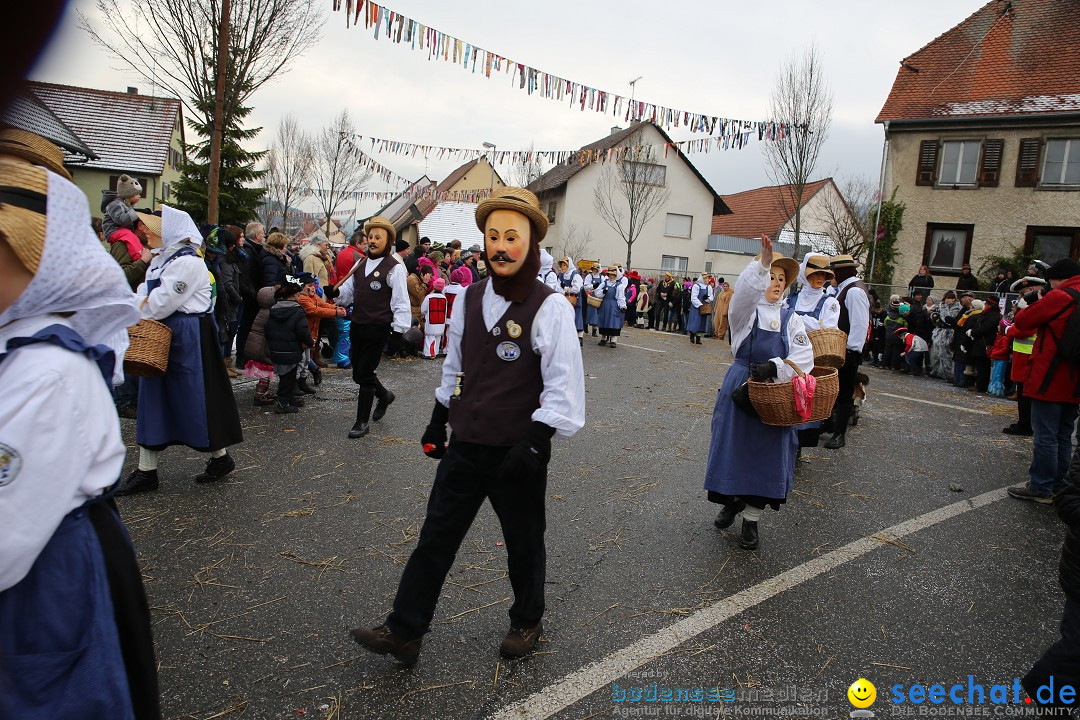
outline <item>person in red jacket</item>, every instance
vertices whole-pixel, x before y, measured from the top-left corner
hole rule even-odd
[[[1015,498],[1049,504],[1053,501],[1053,493],[1061,488],[1068,470],[1072,449],[1072,435],[1080,402],[1080,367],[1067,360],[1057,357],[1057,340],[1062,337],[1072,312],[1076,311],[1077,305],[1065,289],[1080,290],[1080,262],[1070,259],[1062,259],[1053,264],[1045,273],[1051,289],[1042,299],[1018,312],[1015,317],[1015,334],[1022,337],[1037,335],[1023,383],[1024,394],[1031,399],[1031,422],[1033,431],[1034,449],[1028,484],[1008,488],[1008,494]]]

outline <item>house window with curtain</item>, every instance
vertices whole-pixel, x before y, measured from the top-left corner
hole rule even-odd
[[[683,257],[663,255],[661,262],[661,272],[670,272],[674,275],[685,276],[688,264],[688,257]]]
[[[965,224],[928,223],[924,248],[923,262],[929,266],[932,274],[959,275],[963,265],[970,261],[971,247],[974,225]]]
[[[666,216],[665,235],[673,237],[690,238],[691,236],[693,216],[681,214],[669,213]]]
[[[1046,263],[1052,264],[1058,260],[1067,258],[1076,259],[1080,256],[1080,227],[1045,227],[1029,226],[1026,233],[1025,244],[1025,253],[1036,257]]]
[[[978,178],[978,171],[981,148],[981,140],[964,140],[962,141],[947,141],[942,143],[941,154],[941,165],[937,180],[937,184],[941,186],[976,186]]]

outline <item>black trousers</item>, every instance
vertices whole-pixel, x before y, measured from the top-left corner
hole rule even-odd
[[[295,398],[298,366],[294,366],[289,372],[279,375],[278,396],[278,403],[283,406],[293,404]]]
[[[838,372],[838,394],[836,402],[837,407],[845,406],[850,408],[854,403],[854,394],[858,370],[862,361],[862,353],[858,351],[847,349],[845,362]],[[837,428],[841,433],[845,428]]]
[[[1070,704],[1062,703],[1058,693],[1063,686],[1070,685],[1075,688],[1080,682],[1080,603],[1067,596],[1060,625],[1061,638],[1050,646],[1021,680],[1022,686],[1035,703],[1041,706],[1057,708],[1076,707],[1076,699]],[[1053,688],[1053,696],[1048,688],[1052,682]],[[1061,713],[1061,717],[1068,717],[1068,713]],[[1039,694],[1040,687],[1044,687],[1043,691]]]
[[[451,438],[447,453],[440,461],[417,546],[410,557],[400,581],[392,612],[385,624],[399,637],[412,639],[428,632],[442,587],[460,546],[485,498],[489,499],[501,525],[507,550],[509,579],[516,599],[509,610],[511,626],[517,628],[534,627],[541,619],[545,610],[544,590],[546,574],[545,520],[546,465],[532,477],[520,477],[509,483],[498,478],[498,469],[510,448],[463,443]]]
[[[375,391],[383,390],[379,381],[376,372],[380,363],[384,346],[391,333],[391,324],[362,325],[354,321],[350,326],[350,350],[353,378],[354,382],[363,388],[367,387]]]
[[[257,303],[250,303],[245,300],[240,316],[240,320],[236,336],[236,356],[235,360],[236,366],[242,370],[246,361],[245,345],[254,321],[260,309]]]

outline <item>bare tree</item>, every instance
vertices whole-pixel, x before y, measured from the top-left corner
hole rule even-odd
[[[670,198],[670,191],[666,185],[666,169],[664,165],[655,163],[651,146],[642,146],[640,131],[628,137],[627,145],[632,148],[639,148],[628,153],[624,159],[608,162],[602,169],[594,193],[593,203],[595,211],[627,244],[626,269],[631,267],[632,248],[644,228],[667,204]]]
[[[330,125],[324,128],[314,141],[312,183],[318,201],[325,217],[327,232],[329,236],[331,217],[345,200],[355,198],[355,194],[362,191],[372,173],[362,165],[361,157],[355,153],[349,140],[355,133],[355,128],[347,110],[343,110]]]
[[[221,12],[219,0],[147,0],[131,3],[120,0],[96,0],[100,23],[80,12],[80,25],[95,42],[151,83],[163,86],[182,101],[201,127],[212,127]],[[319,0],[234,0],[231,4],[229,30],[229,59],[224,98],[224,125],[230,125],[235,109],[244,106],[253,93],[269,80],[287,69],[291,62],[317,43],[325,17]]]
[[[763,145],[767,172],[775,185],[791,185],[791,193],[777,193],[782,209],[788,217],[795,215],[794,255],[799,255],[802,207],[805,190],[831,127],[833,97],[823,73],[822,59],[815,46],[811,45],[800,55],[794,55],[782,66],[775,83],[770,102],[770,117],[786,126],[785,135]]]
[[[282,229],[288,228],[288,212],[311,184],[314,160],[313,144],[311,139],[299,126],[294,116],[286,115],[280,119],[276,136],[266,155],[266,182],[268,215],[280,212],[282,217]],[[268,227],[273,224],[271,217],[267,217],[265,222]]]
[[[815,213],[817,222],[824,226],[828,235],[834,240],[838,254],[851,254],[857,260],[861,260],[872,237],[870,222],[870,214],[874,207],[876,187],[866,176],[855,176],[845,180],[838,189],[839,195],[829,193],[819,195],[825,201],[817,205]]]
[[[544,174],[543,164],[534,151],[534,146],[531,142],[528,150],[523,154],[519,155],[511,170],[511,183],[518,187],[527,188]]]
[[[575,224],[571,223],[561,230],[559,240],[559,251],[561,257],[569,256],[574,262],[587,258],[587,254],[592,243],[592,233],[589,228],[581,232]]]

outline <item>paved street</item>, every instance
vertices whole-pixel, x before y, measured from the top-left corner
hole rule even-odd
[[[440,362],[417,360],[384,362],[379,374],[398,399],[370,436],[347,441],[357,394],[347,372],[333,371],[299,415],[276,416],[251,406],[252,385],[236,384],[246,442],[234,450],[239,470],[221,485],[197,486],[189,479],[203,468],[204,456],[179,448],[162,453],[160,491],[119,500],[135,541],[151,600],[165,716],[175,718],[553,717],[562,719],[655,713],[690,717],[748,714],[755,708],[840,718],[852,710],[845,691],[860,676],[877,685],[876,715],[890,715],[893,685],[967,682],[1010,685],[1054,638],[1064,598],[1056,582],[1062,530],[1051,508],[1008,499],[1002,488],[1024,480],[1032,442],[1000,434],[1014,407],[933,381],[870,370],[869,400],[845,450],[813,450],[797,472],[794,493],[780,513],[765,513],[758,552],[739,550],[736,528],[717,532],[702,487],[712,405],[730,356],[725,342],[691,346],[684,336],[629,330],[614,351],[586,340],[588,426],[572,440],[554,440],[548,490],[548,607],[541,651],[510,664],[498,657],[511,595],[497,520],[486,505],[460,551],[417,666],[410,670],[361,650],[346,634],[349,627],[381,623],[420,526],[437,463],[421,455],[417,440],[429,415]],[[619,699],[619,692],[652,685],[720,692],[721,702],[646,703]],[[133,446],[134,422],[124,420],[125,438]]]

